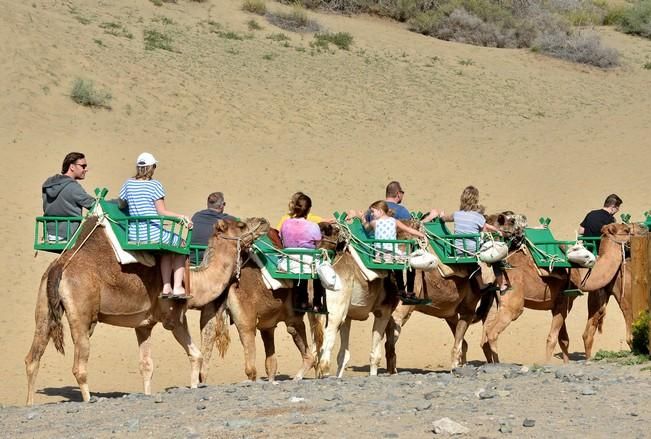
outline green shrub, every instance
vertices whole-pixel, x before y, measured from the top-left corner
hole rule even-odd
[[[594,359],[596,361],[602,361],[620,364],[623,365],[636,365],[645,363],[649,361],[648,355],[640,355],[633,352],[627,351],[608,351],[600,350],[595,354]]]
[[[637,35],[647,38],[651,38],[651,0],[640,0],[631,7],[622,12],[618,22],[618,29],[625,33]]]
[[[266,3],[265,0],[244,0],[242,4],[242,10],[259,15],[265,15],[267,11]]]
[[[271,12],[267,13],[267,20],[272,24],[286,30],[296,32],[316,32],[320,30],[319,24],[315,21],[309,18],[304,8],[298,5],[295,5],[290,12]]]
[[[352,44],[353,40],[353,36],[348,33],[344,32],[340,32],[336,33],[318,33],[314,35],[315,40],[325,42],[325,46],[327,49],[328,43],[331,43],[343,50],[348,50]],[[323,46],[323,44],[318,44],[319,46]]]
[[[159,31],[155,29],[146,29],[144,32],[144,37],[145,49],[148,50],[160,49],[169,51],[173,51],[172,43],[173,39],[169,33]]]
[[[231,31],[225,31],[227,32],[221,31],[217,31],[216,34],[221,38],[233,40],[244,40],[244,37],[235,32]]]
[[[579,63],[587,64],[603,68],[613,67],[619,65],[619,53],[614,49],[602,46],[601,42],[597,36],[592,34],[574,33],[570,34],[558,33],[541,35],[533,44],[532,49],[541,53],[558,58],[564,59]]]
[[[103,29],[105,33],[118,37],[124,37],[129,39],[133,39],[133,34],[126,29],[122,24],[114,22],[103,22],[98,26]]]
[[[643,68],[647,70],[651,70],[651,61],[648,61],[643,64]]]
[[[93,81],[77,78],[74,82],[70,96],[74,102],[84,106],[111,109],[110,102],[112,98],[111,93],[105,90],[97,90],[94,85]]]
[[[252,19],[247,22],[248,29],[252,31],[253,30],[260,30],[263,28],[254,20]]]
[[[651,320],[651,316],[647,310],[639,314],[638,319],[633,322],[632,329],[632,337],[633,337],[631,349],[633,353],[641,355],[649,355],[649,324]]]
[[[290,39],[288,36],[283,33],[275,33],[268,35],[266,38],[271,40],[280,42],[281,41],[286,41]]]

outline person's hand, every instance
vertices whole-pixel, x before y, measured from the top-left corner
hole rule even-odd
[[[190,218],[184,215],[181,215],[179,218],[184,222],[187,224],[188,229],[192,229],[193,228],[193,224]]]

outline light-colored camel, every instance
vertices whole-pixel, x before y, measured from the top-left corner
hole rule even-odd
[[[397,366],[395,346],[400,335],[402,328],[406,323],[413,312],[418,311],[431,316],[445,319],[453,334],[454,340],[451,355],[451,369],[463,364],[466,360],[467,344],[464,339],[466,331],[475,318],[475,310],[480,297],[478,289],[474,282],[468,279],[470,270],[465,277],[456,276],[448,278],[443,278],[437,269],[425,273],[417,269],[416,273],[415,292],[418,298],[428,297],[433,303],[426,305],[409,305],[402,303],[394,310],[386,332],[387,336],[385,347],[387,363],[387,370],[391,373],[397,373]]]
[[[90,394],[87,378],[87,366],[90,345],[89,339],[98,322],[135,329],[140,351],[140,371],[142,375],[145,394],[150,394],[153,363],[150,354],[150,337],[153,326],[160,321],[164,327],[172,331],[175,338],[184,348],[191,362],[191,387],[197,387],[202,359],[199,349],[195,347],[189,334],[185,315],[186,303],[167,299],[159,299],[162,285],[158,266],[149,267],[139,264],[120,265],[116,259],[106,234],[96,226],[97,217],[90,217],[84,224],[76,245],[51,264],[42,277],[37,300],[35,333],[31,348],[25,359],[28,382],[27,404],[32,405],[40,359],[51,337],[58,352],[64,353],[62,315],[66,313],[75,349],[73,373],[79,385],[83,400],[88,402]],[[250,219],[245,222],[219,221],[210,242],[206,264],[189,275],[193,297],[189,306],[200,307],[214,301],[229,283],[241,260],[238,250],[251,244],[255,238],[269,229],[266,220]]]
[[[302,357],[302,366],[293,378],[298,381],[303,378],[305,373],[314,366],[314,355],[308,349],[306,331],[303,317],[304,313],[294,312],[292,288],[283,288],[272,290],[266,287],[261,271],[255,264],[249,262],[243,268],[238,282],[234,282],[229,286],[228,294],[216,301],[201,308],[201,349],[204,359],[201,372],[201,381],[205,382],[213,349],[215,344],[223,357],[230,342],[228,331],[229,316],[236,327],[244,349],[245,361],[245,373],[250,380],[255,381],[257,377],[255,340],[256,329],[260,331],[265,349],[265,368],[269,381],[274,381],[277,370],[274,335],[276,326],[281,322],[285,323],[288,332],[292,337]],[[333,249],[336,242],[332,240],[332,226],[321,222],[320,227],[325,238],[319,248]],[[278,248],[282,247],[277,230],[271,229],[268,234],[269,238]],[[312,333],[320,343],[322,335]]]
[[[601,332],[606,313],[606,307],[611,296],[615,298],[623,315],[626,326],[626,340],[630,347],[632,343],[632,334],[631,330],[633,318],[632,309],[631,283],[632,277],[630,265],[625,257],[625,247],[629,245],[631,236],[645,234],[646,230],[636,225],[618,224],[611,224],[603,227],[598,259],[592,269],[571,269],[571,281],[582,290],[588,292],[588,318],[583,336],[586,358],[591,358],[592,348],[596,331]]]

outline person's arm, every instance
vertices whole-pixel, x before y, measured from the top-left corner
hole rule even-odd
[[[409,234],[423,238],[425,238],[425,235],[421,232],[399,221],[396,221],[396,225],[399,230],[403,232],[409,233]]]
[[[483,231],[491,232],[495,232],[499,234],[501,236],[503,235],[502,231],[496,227],[490,224],[487,223],[486,222],[482,228]]]
[[[440,217],[441,212],[438,212],[440,211],[436,209],[432,209],[428,214],[421,219],[421,222],[428,222]]]
[[[447,222],[452,222],[454,221],[453,214],[446,215],[444,211],[441,210],[439,213],[439,219],[440,217],[442,221]]]
[[[167,210],[164,200],[164,198],[160,198],[154,202],[157,213],[162,216],[178,217],[184,220],[188,223],[188,227],[192,229],[192,222],[190,218],[185,215],[180,214]]]
[[[586,232],[585,231],[584,227],[580,225],[578,229],[578,231],[577,229],[579,235],[582,235]]]
[[[76,183],[74,186],[72,193],[73,197],[75,203],[89,210],[94,204],[96,200],[86,192],[80,184]]]

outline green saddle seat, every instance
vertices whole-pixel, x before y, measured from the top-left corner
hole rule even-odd
[[[568,262],[565,252],[561,246],[569,247],[575,241],[560,241],[555,239],[551,231],[547,226],[543,228],[525,228],[524,232],[527,246],[533,258],[535,263],[538,267],[547,269],[552,268],[571,268],[572,264]]]
[[[385,240],[375,239],[369,236],[366,231],[362,222],[359,218],[353,218],[351,222],[347,222],[347,214],[335,212],[334,217],[342,228],[349,230],[351,237],[349,245],[353,247],[366,268],[373,270],[403,270],[408,264],[408,255],[412,253],[416,248],[416,244],[414,240]]]
[[[427,234],[430,244],[441,261],[446,265],[461,264],[472,264],[477,263],[477,257],[469,249],[473,247],[479,249],[481,241],[481,234],[457,234],[451,233],[442,219],[438,218],[434,220],[423,224]]]
[[[335,252],[326,252],[320,249],[288,248],[277,248],[267,234],[257,239],[254,243],[252,247],[256,255],[272,277],[276,279],[317,279],[316,267],[322,262],[333,257]]]

